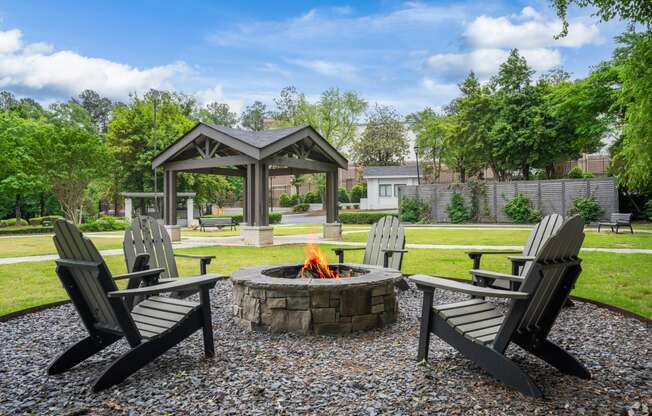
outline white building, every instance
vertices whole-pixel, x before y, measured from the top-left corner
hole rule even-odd
[[[368,167],[364,169],[363,179],[367,184],[367,193],[366,204],[361,200],[361,208],[370,209],[397,209],[399,205],[398,196],[398,186],[403,185],[418,185],[417,166],[380,166],[378,167]]]

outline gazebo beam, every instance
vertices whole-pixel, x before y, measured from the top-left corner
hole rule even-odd
[[[275,176],[298,175],[317,173],[322,172],[318,170],[303,169],[291,168],[276,168],[269,170],[269,177]]]
[[[179,171],[189,171],[193,170],[211,168],[233,166],[244,165],[250,163],[255,163],[255,159],[245,155],[238,155],[234,156],[226,156],[207,159],[195,159],[176,161],[166,163],[165,166],[166,170]]]
[[[275,165],[286,166],[290,168],[304,169],[309,170],[322,172],[326,172],[337,171],[338,165],[334,163],[330,163],[313,160],[298,159],[287,157],[273,157],[264,161],[271,165]]]

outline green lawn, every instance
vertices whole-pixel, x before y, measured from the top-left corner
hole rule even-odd
[[[574,291],[576,295],[616,305],[648,317],[652,317],[652,278],[649,271],[652,266],[652,256],[644,254],[587,253],[582,254],[584,271]],[[0,265],[0,315],[30,307],[67,298],[54,273],[54,263],[49,261]],[[302,245],[261,248],[245,247],[208,247],[184,250],[179,252],[210,254],[215,254],[219,259],[209,266],[209,272],[228,274],[241,267],[263,263],[281,263],[301,260],[304,256]],[[412,249],[405,257],[404,272],[410,274],[418,273],[463,278],[468,278],[470,263],[463,250]],[[482,267],[499,271],[508,271],[509,264],[500,256],[487,256],[483,261]],[[123,256],[113,256],[105,258],[113,273],[125,273]],[[198,273],[197,261],[179,258],[179,266],[182,273],[189,275]],[[347,253],[346,261],[356,262],[362,259],[362,251]],[[332,262],[336,260],[329,246],[321,246]]]
[[[56,250],[53,243],[52,235],[22,235],[18,236],[6,236],[0,237],[0,258],[19,257],[52,254],[56,254]],[[122,247],[123,232],[110,233],[110,236],[99,236],[89,235],[99,250],[118,248]]]

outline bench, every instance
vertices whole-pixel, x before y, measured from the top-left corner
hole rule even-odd
[[[215,227],[221,230],[221,229],[228,226],[231,230],[235,230],[237,223],[233,222],[233,218],[225,217],[220,218],[208,217],[200,217],[199,220],[200,230],[204,232],[206,227]]]
[[[598,222],[598,232],[600,232],[601,226],[609,226],[614,233],[614,226],[617,234],[619,231],[619,227],[628,227],[633,235],[633,229],[631,223],[631,219],[632,213],[612,213],[610,217],[610,221],[606,222]]]

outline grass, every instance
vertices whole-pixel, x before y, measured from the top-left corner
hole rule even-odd
[[[0,237],[0,258],[31,256],[52,254],[56,254],[56,250],[53,243],[52,235],[22,235],[18,236],[6,236]],[[99,250],[121,248],[122,246],[123,232],[118,232],[105,236],[89,235]]]
[[[573,294],[618,306],[652,319],[652,278],[649,273],[652,263],[652,256],[645,254],[621,254],[589,252],[582,254],[584,271]],[[11,312],[46,303],[66,299],[66,295],[54,273],[54,263],[50,261],[0,265],[0,316]],[[242,267],[264,263],[296,262],[304,257],[302,244],[262,248],[246,247],[207,247],[182,250],[178,252],[218,255],[219,260],[209,266],[209,272],[228,274]],[[470,261],[463,250],[412,249],[405,257],[403,271],[408,274],[420,273],[469,279]],[[508,263],[503,256],[485,256],[481,267],[498,271],[508,271]],[[178,259],[178,266],[182,275],[193,275],[199,273],[196,260]],[[117,274],[126,272],[123,256],[110,256],[105,258],[112,272]],[[347,253],[346,262],[359,262],[362,258],[362,251]],[[337,260],[329,246],[321,246],[331,262]]]

